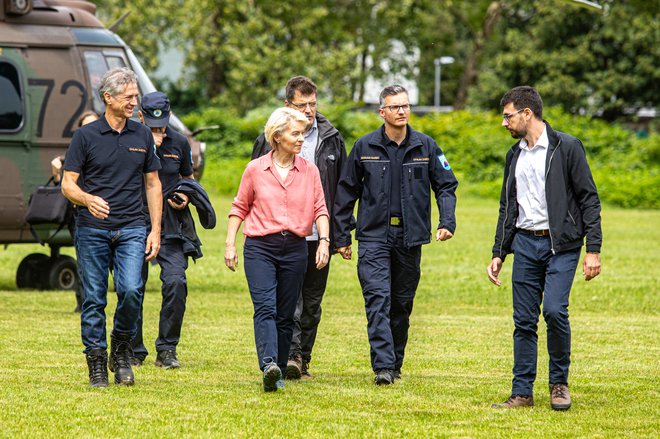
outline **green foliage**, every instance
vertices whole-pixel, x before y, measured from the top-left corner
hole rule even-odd
[[[660,281],[653,267],[657,265],[660,213],[607,207],[603,213],[603,274],[588,283],[577,273],[571,293],[572,361],[570,380],[573,408],[562,414],[550,410],[547,386],[548,367],[545,322],[539,322],[539,358],[534,410],[493,411],[489,404],[506,400],[511,388],[512,335],[511,302],[511,260],[504,262],[501,288],[488,283],[485,272],[497,214],[497,201],[469,198],[460,194],[457,214],[458,230],[450,241],[423,246],[422,275],[415,300],[402,380],[386,388],[375,387],[370,362],[363,301],[354,261],[332,260],[321,320],[310,369],[314,379],[300,382],[286,381],[285,391],[267,395],[262,391],[253,338],[252,307],[244,273],[240,238],[238,273],[225,269],[223,257],[230,197],[211,196],[219,218],[216,230],[199,229],[205,256],[187,269],[188,295],[181,339],[177,349],[183,367],[166,371],[153,366],[161,298],[158,268],[151,266],[144,302],[144,339],[150,354],[143,366],[135,368],[136,385],[128,388],[112,384],[106,389],[90,389],[80,338],[80,316],[74,313],[75,300],[72,292],[16,291],[14,283],[16,268],[24,255],[44,249],[37,245],[12,245],[0,252],[0,343],[2,358],[1,436],[34,438],[71,437],[224,437],[399,438],[458,437],[470,438],[609,437],[657,438],[660,427],[659,385],[657,349],[660,326]],[[109,335],[117,296],[110,290],[106,310]]]
[[[641,139],[633,132],[620,126],[589,117],[571,115],[558,108],[545,109],[544,117],[556,130],[568,133],[582,140],[602,200],[625,207],[660,208],[660,135],[652,133]],[[448,113],[432,113],[421,117],[412,115],[411,126],[433,137],[442,148],[461,182],[469,187],[469,193],[495,198],[499,195],[506,152],[515,141],[501,126],[501,115],[492,112],[456,111]],[[220,193],[234,194],[244,166],[249,160],[254,142],[275,106],[264,106],[250,112],[243,118],[233,111],[211,107],[199,113],[192,113],[182,120],[193,129],[201,126],[220,125],[220,129],[202,133],[198,137],[207,143],[207,169],[204,180],[217,178],[210,176],[217,165],[223,176],[217,180]],[[378,128],[383,123],[374,111],[354,111],[349,104],[335,105],[321,103],[320,109],[339,130],[345,138],[348,152],[359,137]]]
[[[498,25],[497,37],[488,44],[481,63],[482,69],[478,83],[470,92],[470,102],[481,108],[495,108],[501,95],[511,87],[524,84],[536,86],[548,106],[559,106],[572,113],[584,112],[611,120],[626,117],[642,107],[653,107],[657,101],[657,85],[660,81],[660,46],[656,43],[660,38],[660,30],[656,16],[640,3],[603,0],[606,6],[603,12],[592,9],[576,8],[572,2],[511,0],[505,4],[505,13]]]

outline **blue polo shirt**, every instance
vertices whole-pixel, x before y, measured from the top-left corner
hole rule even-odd
[[[156,153],[159,158],[162,167],[158,174],[162,185],[163,192],[166,196],[178,184],[180,177],[187,177],[193,174],[192,154],[190,145],[186,137],[168,126],[166,129],[166,135],[160,147],[158,147]]]
[[[111,129],[103,114],[100,119],[84,126],[75,131],[64,162],[64,170],[79,173],[80,177],[78,183],[84,192],[101,197],[109,204],[110,212],[108,218],[102,220],[96,218],[85,208],[80,208],[77,220],[77,226],[112,230],[125,227],[146,225],[142,209],[142,195],[145,191],[143,174],[161,169],[159,159],[155,153],[155,146],[150,129],[139,123],[129,119],[121,133]]]

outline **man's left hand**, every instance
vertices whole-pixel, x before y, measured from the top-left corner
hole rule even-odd
[[[145,254],[146,256],[146,261],[150,261],[156,257],[159,251],[160,247],[160,232],[156,233],[153,230],[148,236],[146,242]]]
[[[442,228],[437,230],[436,235],[436,241],[445,241],[450,239],[453,237],[453,233],[452,233],[446,229]]]
[[[600,255],[599,253],[591,253],[587,252],[584,258],[583,265],[583,274],[587,282],[599,275],[601,270]]]

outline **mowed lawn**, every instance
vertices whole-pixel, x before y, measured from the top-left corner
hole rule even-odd
[[[421,279],[413,313],[403,378],[391,387],[373,386],[363,302],[353,261],[333,259],[311,371],[316,378],[305,382],[287,382],[285,392],[263,393],[253,340],[252,308],[242,267],[236,274],[224,268],[223,255],[229,197],[213,197],[219,218],[217,230],[201,231],[205,256],[188,269],[189,293],[182,338],[178,351],[183,368],[166,372],[153,366],[160,299],[159,267],[152,267],[145,303],[145,339],[151,352],[144,366],[136,369],[136,385],[128,389],[111,384],[107,389],[90,389],[73,292],[16,291],[15,270],[25,254],[40,250],[39,246],[13,245],[0,251],[0,437],[443,437],[659,437],[660,431],[660,211],[624,210],[607,206],[603,210],[604,241],[601,276],[587,284],[577,272],[570,305],[573,339],[570,382],[574,408],[567,412],[554,412],[549,408],[545,323],[539,323],[539,375],[535,392],[536,408],[503,412],[489,408],[491,403],[505,400],[510,391],[512,361],[510,259],[506,260],[501,289],[489,284],[486,275],[497,212],[497,202],[459,196],[458,229],[455,238],[445,243],[432,243],[424,247]],[[117,298],[110,292],[108,310],[109,323]]]

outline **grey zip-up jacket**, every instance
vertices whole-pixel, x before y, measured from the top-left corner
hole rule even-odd
[[[581,247],[586,235],[586,248],[588,252],[600,252],[602,240],[601,221],[601,206],[597,190],[586,157],[584,148],[580,140],[567,134],[552,129],[545,120],[549,142],[546,160],[546,175],[545,190],[549,221],[549,228],[553,254]],[[512,252],[511,247],[516,231],[516,221],[518,217],[518,207],[516,192],[515,168],[521,151],[518,142],[511,147],[506,156],[506,163],[501,194],[498,220],[492,252],[493,257],[498,257],[504,260],[507,254]]]

